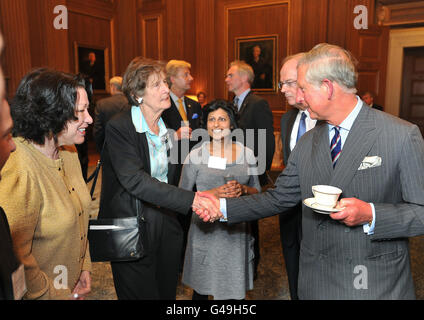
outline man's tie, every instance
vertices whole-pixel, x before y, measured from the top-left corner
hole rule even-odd
[[[234,110],[237,115],[238,112],[238,103],[239,99],[240,98],[236,97],[234,99]]]
[[[301,115],[301,119],[300,119],[298,131],[296,141],[296,144],[301,137],[306,131],[306,125],[305,120],[306,116],[305,112],[302,112]]]
[[[330,147],[333,166],[333,168],[334,168],[339,157],[341,153],[341,144],[340,127],[336,126],[334,127],[335,133],[331,141],[331,145]]]
[[[183,121],[187,121],[187,115],[186,113],[181,99],[180,98],[176,101],[178,101],[179,106],[178,110],[183,120]]]

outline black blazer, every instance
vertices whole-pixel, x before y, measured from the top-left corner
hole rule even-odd
[[[383,111],[383,107],[374,103],[373,104],[372,108],[382,111]]]
[[[121,93],[119,93],[107,98],[101,99],[96,103],[95,112],[95,118],[93,128],[93,134],[96,145],[97,151],[101,152],[105,136],[105,130],[106,124],[114,115],[131,107],[125,95]]]
[[[159,208],[166,208],[184,214],[189,214],[194,197],[193,192],[177,188],[179,177],[175,175],[176,166],[168,162],[168,184],[151,177],[151,171],[148,144],[145,133],[137,133],[133,124],[130,109],[113,117],[106,125],[106,132],[105,145],[102,157],[102,190],[100,203],[99,218],[115,218],[136,216],[136,198],[140,199],[142,204],[141,210],[150,212],[149,217],[145,217],[148,222],[157,220],[160,216]]]
[[[9,226],[6,215],[0,206],[0,300],[14,300],[13,288],[11,275],[19,266],[18,260],[17,260],[13,251],[12,241]]]
[[[188,118],[190,129],[195,130],[201,127],[202,110],[201,105],[197,102],[189,98],[184,96],[184,102],[186,106],[187,120]],[[182,118],[172,98],[170,96],[171,103],[171,107],[165,110],[162,114],[162,118],[167,126],[167,127],[176,131],[181,127]],[[181,140],[176,142],[178,145],[178,159],[174,159],[177,163],[176,174],[179,178],[181,176],[182,166],[188,154],[187,151],[183,153],[182,142]],[[201,142],[199,141],[191,141],[190,139],[188,152],[190,152],[194,146]]]
[[[189,123],[190,128],[193,130],[200,128],[201,124],[202,110],[201,105],[196,101],[184,96],[184,102],[186,106],[186,110],[187,116]],[[165,110],[162,114],[162,118],[166,124],[168,128],[172,129],[176,131],[181,127],[182,118],[178,110],[178,108],[175,104],[172,98],[170,98],[171,102],[171,107]]]
[[[291,134],[293,129],[294,124],[298,113],[299,113],[299,109],[295,108],[294,108],[284,113],[281,119],[281,136],[283,152],[283,162],[284,166],[286,166],[291,152],[290,147]]]
[[[243,101],[238,116],[238,124],[240,128],[244,130],[249,129],[255,129],[254,135],[255,139],[254,150],[254,154],[258,159],[258,133],[257,129],[266,129],[266,170],[270,170],[275,149],[275,142],[272,112],[267,101],[250,91]],[[264,174],[259,177],[262,185],[266,183],[266,175]]]

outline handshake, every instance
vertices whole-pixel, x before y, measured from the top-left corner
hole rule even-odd
[[[195,213],[205,222],[210,222],[212,223],[217,220],[223,218],[223,215],[220,210],[220,203],[218,198],[210,192],[205,191],[203,192],[196,192],[195,197],[193,201],[192,208]]]

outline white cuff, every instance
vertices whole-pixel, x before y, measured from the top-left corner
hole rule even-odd
[[[375,208],[373,204],[374,203],[370,203],[372,209],[372,213],[373,217],[371,225],[368,223],[364,224],[363,227],[364,233],[368,234],[366,235],[370,235],[374,234],[375,224]]]

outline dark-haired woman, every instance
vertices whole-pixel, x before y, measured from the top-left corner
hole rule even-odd
[[[242,223],[231,225],[220,223],[206,224],[199,219],[197,215],[193,215],[189,231],[185,257],[182,282],[194,289],[193,299],[207,299],[207,295],[212,295],[216,300],[229,299],[244,299],[246,291],[253,288],[253,240],[247,223]],[[245,147],[241,143],[233,142],[231,131],[237,128],[234,112],[231,105],[222,100],[214,100],[203,109],[203,124],[212,140],[191,151],[183,167],[180,187],[191,191],[195,184],[200,192],[208,190],[218,198],[237,197],[247,194],[258,193],[261,189],[257,174],[256,161],[252,150]]]
[[[90,271],[91,267],[87,238],[88,218],[91,199],[82,175],[77,153],[74,145],[84,142],[86,128],[93,122],[88,112],[88,101],[83,82],[73,76],[60,72],[44,69],[38,69],[25,76],[21,82],[11,106],[11,113],[14,124],[13,134],[16,147],[2,171],[2,180],[0,186],[0,204],[5,210],[10,226],[14,249],[17,257],[24,265],[27,290],[24,299],[81,299],[91,291]]]

